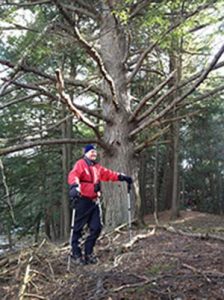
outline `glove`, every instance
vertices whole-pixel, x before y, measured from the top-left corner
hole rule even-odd
[[[97,193],[101,191],[101,183],[99,182],[95,184],[94,187],[94,192]]]
[[[121,181],[125,181],[129,184],[132,184],[133,182],[132,177],[122,174],[119,174],[118,176],[118,180]]]
[[[69,195],[71,199],[72,200],[76,199],[80,197],[80,192],[79,185],[77,184],[73,184],[72,186],[71,184],[69,191]]]

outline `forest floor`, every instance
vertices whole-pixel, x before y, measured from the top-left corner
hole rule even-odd
[[[146,227],[139,229],[133,228],[132,232],[133,238],[132,245],[129,241],[128,231],[124,228],[120,228],[106,235],[102,235],[97,244],[96,252],[100,262],[96,265],[78,266],[71,265],[70,272],[66,271],[67,266],[68,246],[62,245],[55,245],[45,240],[38,246],[28,248],[0,257],[0,299],[9,300],[37,299],[68,300],[72,299],[87,300],[93,299],[118,300],[144,299],[179,300],[202,300],[224,299],[224,217],[192,211],[182,211],[179,219],[174,222],[169,222],[169,212],[159,214],[160,227],[155,228],[153,216],[146,216]]]

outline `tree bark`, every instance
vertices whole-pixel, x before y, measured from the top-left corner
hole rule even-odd
[[[132,216],[134,217],[139,210],[140,204],[139,192],[138,179],[138,162],[134,155],[133,141],[128,140],[128,135],[134,124],[126,122],[130,116],[130,100],[127,83],[125,66],[123,60],[125,56],[125,36],[123,30],[119,25],[118,21],[112,12],[110,7],[103,3],[103,10],[101,26],[101,40],[100,38],[102,60],[107,71],[113,80],[118,108],[113,103],[107,99],[103,99],[103,115],[111,117],[112,124],[106,123],[104,133],[104,140],[111,150],[110,153],[106,152],[102,153],[102,162],[106,167],[132,176],[134,181],[133,190],[131,194]],[[127,187],[125,183],[122,183],[112,186],[108,183],[104,190],[104,194],[106,213],[105,220],[108,228],[114,227],[122,223],[126,220],[128,215],[127,202]],[[108,83],[104,81],[104,87],[110,98],[112,95]],[[112,198],[113,200],[113,205],[109,205]]]
[[[62,227],[60,231],[61,233],[61,238],[67,238],[69,233],[70,224],[69,220],[70,220],[69,206],[68,193],[67,184],[68,164],[68,155],[67,146],[65,143],[62,147],[62,171],[63,175],[62,186],[62,195],[61,199],[62,203],[62,220],[61,225]],[[62,123],[62,138],[66,138],[67,137],[67,133],[66,122]],[[65,117],[66,112],[65,110],[65,106],[62,106],[62,112],[63,116],[61,117]]]

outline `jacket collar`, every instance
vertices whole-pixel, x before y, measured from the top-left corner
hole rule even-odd
[[[93,161],[89,159],[85,156],[84,155],[84,159],[88,166],[92,166],[96,164],[96,161]]]

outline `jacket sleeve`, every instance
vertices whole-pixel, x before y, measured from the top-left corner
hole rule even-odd
[[[80,183],[80,178],[83,171],[83,167],[82,162],[80,159],[79,161],[77,161],[72,170],[69,172],[68,177],[68,183],[69,185],[78,184]]]
[[[99,177],[100,181],[116,181],[120,180],[118,178],[119,173],[113,171],[109,169],[105,168],[100,165],[99,170],[99,175],[100,175]]]

